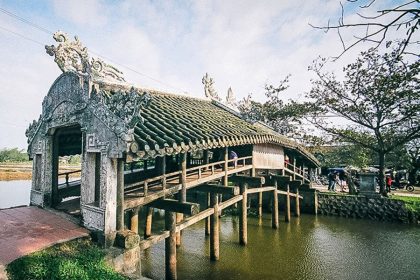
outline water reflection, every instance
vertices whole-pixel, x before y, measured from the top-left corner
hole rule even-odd
[[[209,238],[204,236],[204,221],[192,226],[184,231],[182,245],[178,250],[178,279],[418,279],[420,272],[420,232],[418,227],[398,224],[380,223],[371,221],[319,216],[304,215],[300,218],[295,218],[288,224],[281,220],[279,230],[272,230],[270,215],[263,216],[261,227],[258,218],[249,218],[248,229],[248,246],[239,246],[238,225],[238,217],[225,216],[221,219],[220,250],[220,261],[212,263],[209,259]],[[161,242],[145,252],[143,263],[143,274],[154,279],[164,279],[164,242]]]

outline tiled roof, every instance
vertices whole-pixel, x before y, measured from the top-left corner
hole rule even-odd
[[[302,148],[295,142],[279,134],[254,125],[242,119],[238,113],[230,110],[218,102],[185,96],[166,93],[153,90],[147,90],[139,89],[140,93],[146,91],[152,96],[149,105],[141,110],[141,115],[145,121],[137,124],[134,130],[136,142],[138,146],[136,150],[137,155],[142,158],[151,157],[158,155],[179,153],[183,151],[209,149],[221,147],[263,143],[275,143],[293,149],[297,149],[302,153],[313,163],[317,165],[316,159]],[[113,95],[113,89],[108,93]]]

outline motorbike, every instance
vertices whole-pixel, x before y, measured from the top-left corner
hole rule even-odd
[[[391,189],[392,190],[405,189],[410,192],[413,192],[414,190],[414,185],[407,181],[405,182],[403,181],[398,183],[396,182],[392,182]]]

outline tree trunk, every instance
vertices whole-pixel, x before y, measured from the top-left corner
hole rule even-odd
[[[378,152],[379,160],[379,172],[378,177],[379,181],[380,193],[385,196],[387,196],[387,194],[385,186],[385,153],[381,151],[382,152]]]

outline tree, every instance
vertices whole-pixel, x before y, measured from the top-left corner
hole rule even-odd
[[[27,153],[23,151],[25,150],[20,150],[17,148],[5,148],[0,150],[0,162],[19,162],[28,161],[29,159]]]
[[[380,55],[374,48],[366,52],[362,52],[355,62],[343,68],[345,80],[341,81],[332,73],[326,72],[322,69],[327,59],[316,60],[310,68],[317,75],[317,79],[312,81],[313,86],[307,97],[313,100],[312,104],[318,108],[318,113],[309,119],[315,126],[336,136],[344,142],[354,143],[372,151],[378,155],[380,173],[379,180],[381,193],[385,194],[385,156],[398,147],[402,146],[411,141],[420,137],[420,84],[419,79],[420,61],[409,64],[400,57],[398,50],[388,54]],[[333,124],[321,116],[326,114],[333,114],[345,119],[349,123]]]
[[[357,10],[358,21],[345,22],[345,11],[344,7],[341,3],[341,14],[337,24],[330,25],[330,20],[327,26],[317,26],[311,25],[312,27],[326,31],[336,30],[342,44],[343,50],[336,58],[340,57],[350,49],[364,42],[372,43],[376,49],[381,45],[386,44],[387,47],[391,45],[392,41],[398,41],[398,54],[411,54],[419,57],[417,50],[420,43],[415,37],[415,35],[420,26],[420,0],[415,0],[405,1],[399,4],[389,4],[390,8],[381,8],[376,5],[381,1],[371,0],[347,0],[350,10]],[[343,37],[343,32],[350,28],[354,34],[352,40],[346,41]],[[398,37],[391,41],[392,32],[398,33]],[[414,45],[411,49],[409,45]],[[414,52],[410,52],[413,48]],[[358,5],[358,7],[353,6]]]
[[[265,85],[265,95],[267,99],[265,102],[261,103],[253,100],[252,94],[240,101],[238,108],[242,116],[246,119],[252,122],[260,121],[270,126],[279,133],[303,142],[312,141],[319,141],[320,139],[309,135],[305,129],[303,129],[302,122],[304,118],[311,110],[311,108],[305,104],[292,101],[284,103],[282,93],[286,91],[289,87],[289,80],[290,74],[281,81],[277,87],[270,85]]]

